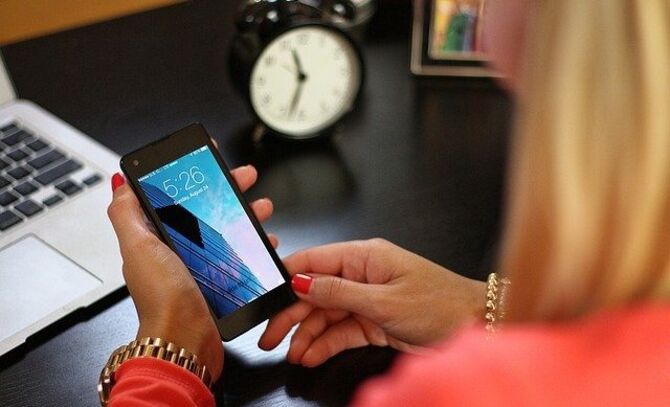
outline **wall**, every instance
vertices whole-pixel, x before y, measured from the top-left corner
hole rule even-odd
[[[0,45],[3,45],[59,31],[89,24],[121,16],[176,3],[182,0],[0,0]]]

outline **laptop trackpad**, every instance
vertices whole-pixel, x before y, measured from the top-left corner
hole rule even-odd
[[[101,281],[42,241],[32,235],[3,248],[0,252],[0,342],[70,303],[100,285]]]

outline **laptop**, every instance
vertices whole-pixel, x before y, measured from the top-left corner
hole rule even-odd
[[[109,177],[118,167],[119,157],[71,126],[31,102],[17,99],[0,53],[0,356],[23,343],[29,336],[79,308],[85,307],[124,285],[117,241],[105,211],[111,199]]]

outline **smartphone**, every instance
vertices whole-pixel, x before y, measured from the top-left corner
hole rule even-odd
[[[202,125],[193,124],[122,157],[120,162],[121,168],[142,204],[144,210],[165,243],[180,256],[197,283],[209,306],[223,340],[230,341],[297,300],[289,285],[290,277],[236,184],[222,158]]]

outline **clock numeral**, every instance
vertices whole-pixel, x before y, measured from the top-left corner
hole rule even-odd
[[[266,81],[265,77],[261,76],[257,78],[256,84],[261,87],[265,86],[266,85]]]
[[[272,99],[270,94],[264,94],[261,100],[262,104],[266,105],[270,104],[270,103]]]
[[[309,39],[309,34],[305,33],[300,33],[298,36],[298,43],[302,45],[306,45],[308,43]]]
[[[344,77],[348,77],[350,74],[350,73],[349,69],[345,68],[341,68],[339,71],[340,75]]]
[[[341,49],[337,49],[333,52],[333,56],[334,60],[340,60],[342,56],[343,53]]]
[[[283,50],[288,50],[291,46],[291,44],[289,40],[282,40],[280,43],[280,49]]]
[[[306,118],[306,114],[304,110],[300,110],[298,114],[298,120],[300,121],[304,121]]]
[[[326,41],[326,36],[324,35],[320,35],[319,38],[318,43],[319,41],[319,46],[324,46]]]
[[[265,65],[268,66],[268,67],[273,65],[276,61],[275,57],[271,55],[269,56],[267,56],[264,60]]]
[[[329,111],[329,105],[326,103],[322,101],[320,104],[320,106],[322,113],[325,113]]]
[[[342,91],[338,88],[334,88],[332,91],[332,94],[336,97],[340,97],[342,95]]]

